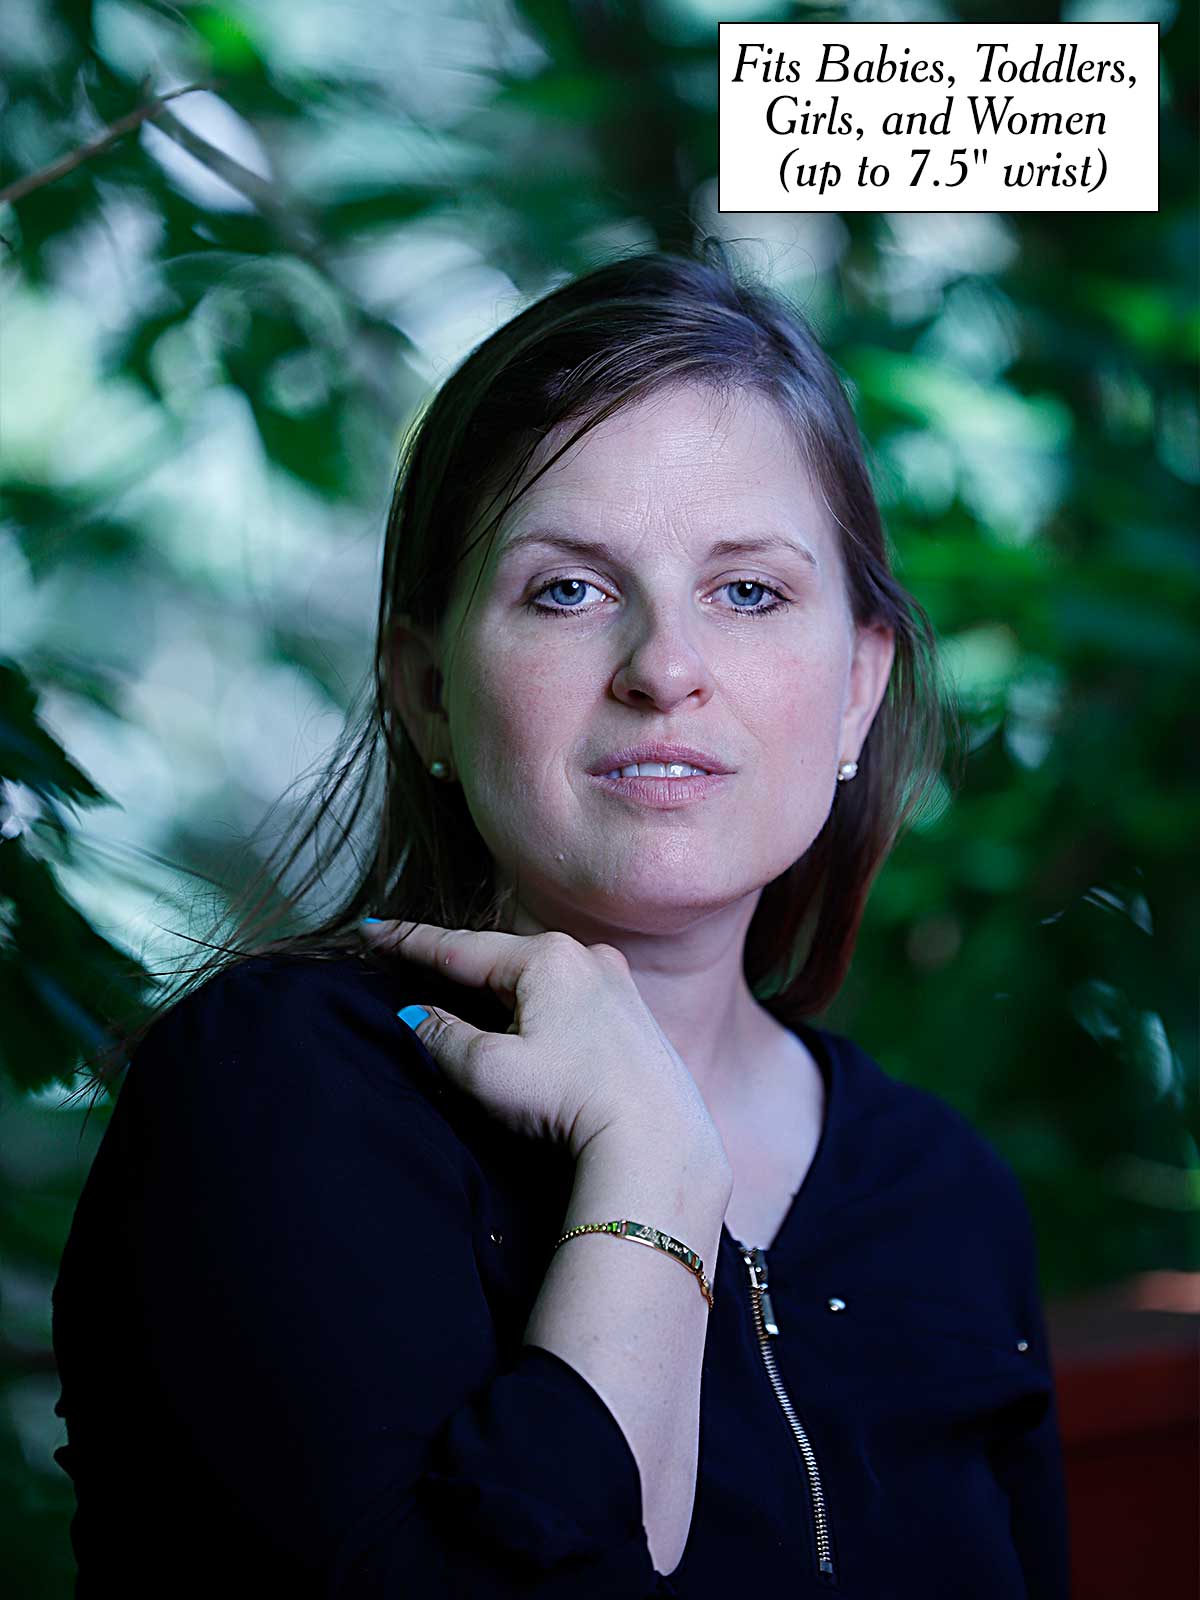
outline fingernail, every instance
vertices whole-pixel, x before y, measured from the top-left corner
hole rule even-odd
[[[428,1011],[420,1006],[414,1004],[408,1006],[397,1012],[397,1017],[415,1032],[418,1027],[429,1015]]]
[[[360,919],[360,923],[380,923],[382,919],[368,916]]]

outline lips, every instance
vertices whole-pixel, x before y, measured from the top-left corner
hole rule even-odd
[[[599,776],[640,762],[683,762],[702,769],[709,774],[726,774],[733,770],[715,755],[697,748],[674,744],[661,744],[653,743],[617,749],[600,758],[589,766],[588,773]]]

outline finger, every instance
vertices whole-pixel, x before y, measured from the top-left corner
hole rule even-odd
[[[488,987],[513,1007],[518,985],[535,954],[537,937],[489,930],[448,929],[424,923],[393,919],[361,924],[364,935],[374,947],[395,951],[427,963],[454,981],[473,987]]]
[[[429,1006],[424,1008],[408,1007],[397,1013],[398,1018],[413,1030],[436,1064],[447,1071],[452,1081],[456,1081],[466,1064],[467,1054],[473,1042],[482,1035],[483,1031],[441,1008]],[[419,1009],[427,1013],[417,1021],[415,1014]]]
[[[365,917],[358,922],[358,932],[371,947],[380,952],[414,957],[427,963],[436,958],[431,936],[448,931],[433,925],[398,919],[384,919]]]
[[[387,948],[398,942],[399,938],[408,930],[421,925],[412,922],[395,919],[383,919],[372,916],[366,916],[359,919],[357,926],[358,933],[370,944]]]
[[[415,936],[415,948],[428,949],[428,936],[447,931],[438,926],[400,919],[383,919],[372,917],[363,917],[358,924],[358,931],[371,945],[384,949],[404,947],[407,951]],[[423,933],[426,937],[423,945],[418,933]]]

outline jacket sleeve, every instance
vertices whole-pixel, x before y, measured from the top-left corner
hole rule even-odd
[[[473,1251],[471,1185],[458,1138],[402,1067],[416,1041],[386,1006],[348,997],[309,963],[303,981],[245,970],[223,974],[162,1020],[131,1065],[146,1153],[129,1227],[154,1380],[195,1448],[266,1537],[324,1576],[327,1594],[351,1600],[415,1593],[447,1596],[636,1597],[660,1593],[644,1530],[638,1465],[614,1415],[579,1372],[547,1349],[524,1345],[508,1370],[498,1370],[492,1323]]]
[[[1011,1536],[1024,1572],[1027,1600],[1070,1600],[1069,1524],[1062,1451],[1052,1363],[1040,1290],[1036,1239],[1030,1214],[1016,1177],[1006,1168],[1009,1192],[1007,1212],[1012,1221],[1010,1236],[1015,1246],[1013,1276],[1019,1323],[1029,1344],[1028,1357],[1041,1382],[1013,1418],[993,1451],[993,1467],[1010,1501]]]

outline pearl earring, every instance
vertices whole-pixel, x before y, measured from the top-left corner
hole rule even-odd
[[[837,781],[840,782],[854,778],[858,769],[858,762],[851,760],[841,764],[838,773]]]
[[[430,769],[431,774],[434,778],[443,780],[449,778],[449,769],[447,763],[439,759],[435,759],[431,764]]]

